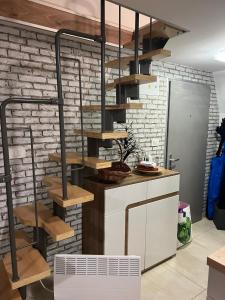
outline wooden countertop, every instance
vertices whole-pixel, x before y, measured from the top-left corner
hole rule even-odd
[[[215,269],[220,272],[224,273],[225,275],[225,247],[223,247],[215,252],[211,255],[207,257],[207,264],[211,267]]]
[[[94,176],[86,178],[87,180],[92,182],[99,186],[100,187],[106,190],[106,189],[110,189],[123,186],[139,183],[143,182],[148,181],[154,180],[171,176],[179,175],[180,173],[176,171],[169,170],[164,168],[160,168],[161,172],[161,174],[156,176],[144,175],[134,172],[132,172],[132,174],[124,179],[121,183],[104,183],[98,180],[97,176]]]

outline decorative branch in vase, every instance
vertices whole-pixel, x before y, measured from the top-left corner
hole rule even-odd
[[[132,122],[131,124],[126,126],[124,130],[128,133],[128,137],[121,140],[115,140],[115,141],[119,147],[120,162],[125,163],[125,162],[131,154],[138,155],[140,151],[140,148],[139,148],[136,140],[134,134],[132,126],[133,124]]]
[[[140,150],[134,137],[133,129],[132,126],[132,122],[131,124],[126,126],[124,130],[128,133],[128,137],[120,140],[114,140],[119,147],[119,151],[120,161],[113,162],[111,168],[107,168],[105,169],[99,170],[99,179],[100,179],[105,182],[121,182],[123,179],[131,174],[131,170],[130,168],[125,162],[131,154],[136,154],[137,156]]]

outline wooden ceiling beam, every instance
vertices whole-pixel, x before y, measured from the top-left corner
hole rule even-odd
[[[0,16],[12,19],[29,23],[33,25],[43,26],[49,28],[57,30],[58,29],[64,28],[78,31],[83,33],[87,33],[93,35],[100,35],[100,22],[93,20],[57,9],[47,6],[29,1],[25,0],[0,0]],[[110,25],[106,25],[106,38],[108,43],[118,44],[118,28]],[[132,40],[132,32],[122,29],[121,35],[121,39],[122,45]]]

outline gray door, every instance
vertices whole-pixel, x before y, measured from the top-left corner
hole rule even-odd
[[[181,172],[181,181],[180,200],[189,203],[191,207],[192,218],[194,222],[200,220],[202,216],[205,172],[205,166],[207,142],[210,90],[208,86],[190,82],[180,81],[170,81],[168,127],[166,162],[167,167],[175,168]]]

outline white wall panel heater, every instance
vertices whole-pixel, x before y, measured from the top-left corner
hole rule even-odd
[[[54,267],[54,300],[140,300],[141,285],[140,257],[134,256],[104,256],[92,255],[65,255],[61,254],[55,256]]]

